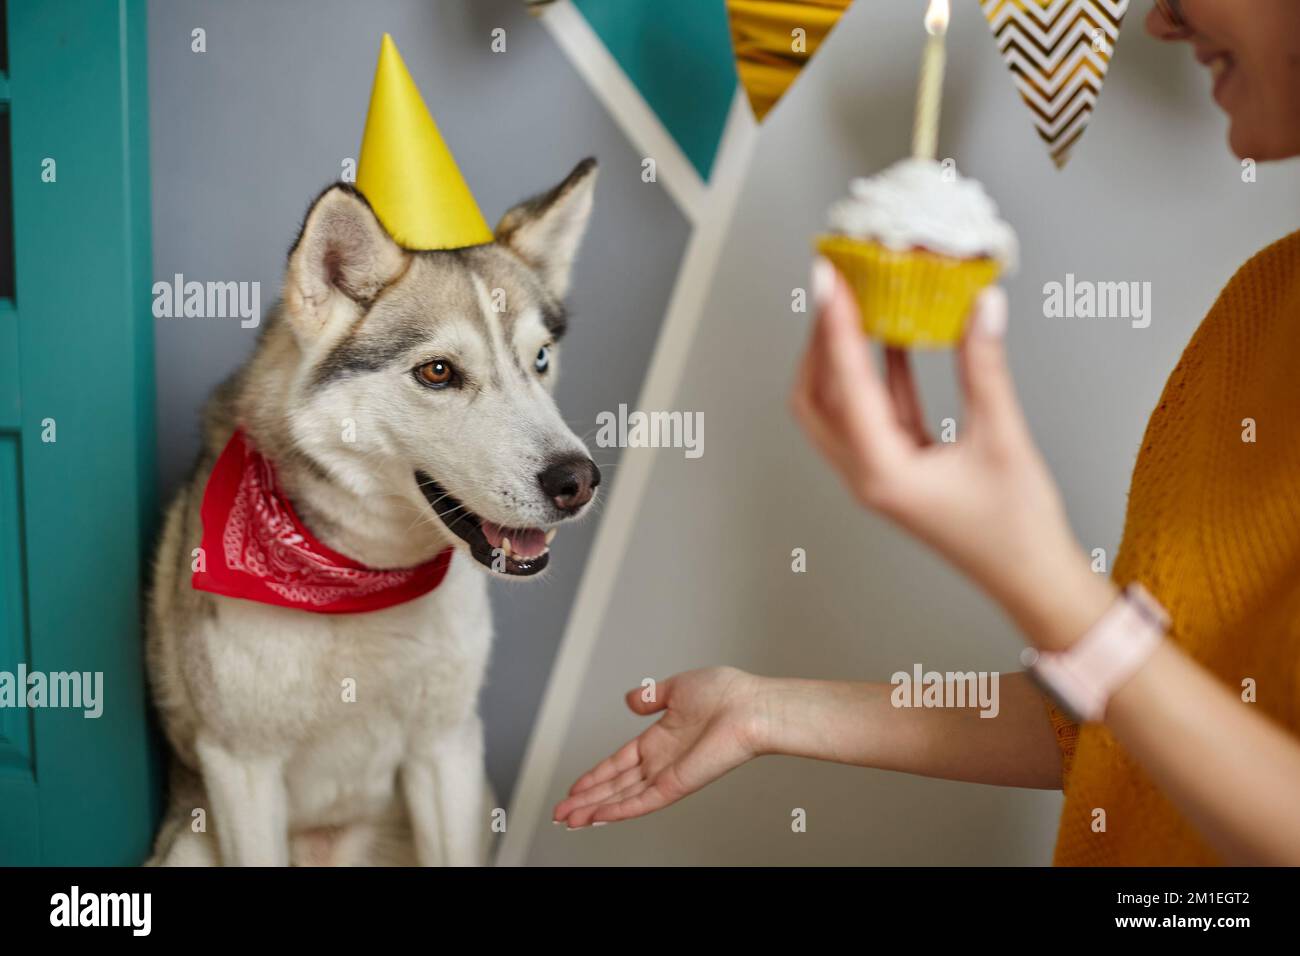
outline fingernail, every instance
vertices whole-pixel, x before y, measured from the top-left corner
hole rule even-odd
[[[811,278],[813,305],[819,311],[829,299],[834,287],[835,278],[834,267],[826,258],[819,256],[814,259]]]
[[[1005,290],[999,286],[992,286],[981,293],[976,308],[976,330],[978,334],[991,338],[1002,338],[1005,334],[1008,321],[1008,308]]]
[[[596,821],[591,824],[592,827],[602,827],[607,825],[609,821]]]
[[[552,823],[555,826],[560,826],[564,825],[563,821],[559,820],[553,820]]]

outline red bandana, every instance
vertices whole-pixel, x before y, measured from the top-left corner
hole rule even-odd
[[[194,572],[191,585],[196,589],[231,597],[319,613],[355,613],[379,610],[420,597],[439,586],[447,572],[452,551],[449,547],[427,563],[411,568],[383,570],[369,568],[326,547],[311,534],[276,486],[273,464],[248,444],[241,430],[236,430],[218,459],[207,483],[201,508],[203,529],[202,550],[207,569]]]

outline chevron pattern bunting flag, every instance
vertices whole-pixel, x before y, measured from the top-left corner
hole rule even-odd
[[[1012,72],[1024,102],[1032,111],[1035,125],[1058,169],[1063,168],[1083,133],[1100,94],[1129,0],[980,0],[1002,56]]]

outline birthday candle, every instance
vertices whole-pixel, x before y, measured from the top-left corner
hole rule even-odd
[[[925,26],[928,36],[923,55],[917,98],[913,135],[913,155],[918,158],[936,159],[942,87],[946,60],[945,41],[950,12],[948,0],[930,0],[925,19]]]

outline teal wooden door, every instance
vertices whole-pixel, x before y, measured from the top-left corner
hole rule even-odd
[[[0,864],[135,864],[146,856],[157,811],[157,779],[148,729],[142,655],[142,574],[153,515],[153,357],[151,328],[145,0],[7,0],[0,125],[1,256],[9,260],[0,269],[0,705]],[[7,685],[40,706],[22,707],[4,694]],[[43,679],[45,699],[32,696]]]

